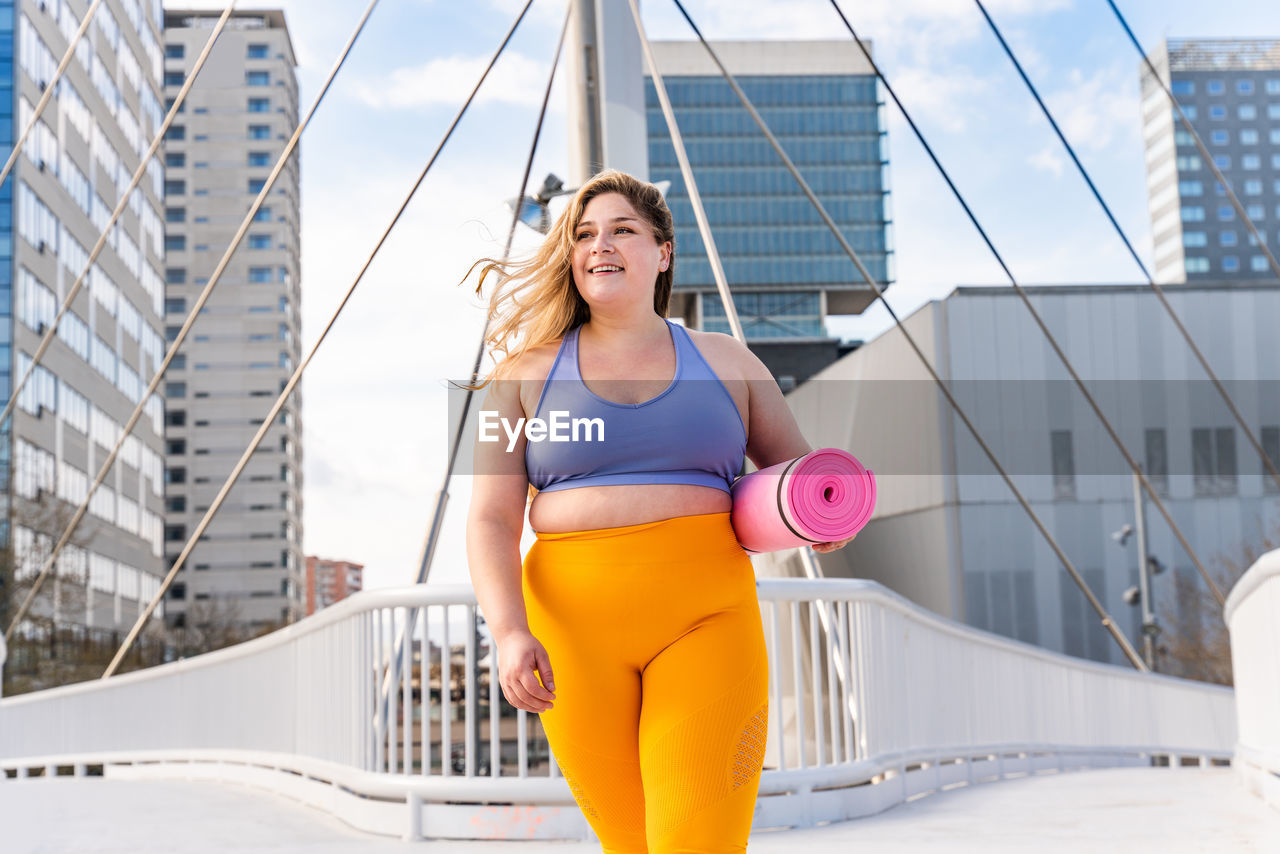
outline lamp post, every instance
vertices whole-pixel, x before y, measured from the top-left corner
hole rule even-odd
[[[1152,672],[1156,672],[1155,655],[1155,639],[1160,630],[1153,608],[1151,589],[1151,575],[1162,570],[1159,562],[1148,554],[1145,519],[1145,503],[1139,473],[1135,471],[1133,478],[1135,517],[1135,526],[1126,525],[1111,536],[1123,547],[1129,536],[1136,533],[1137,539],[1139,584],[1137,589],[1131,587],[1125,591],[1124,600],[1129,605],[1140,605],[1142,610],[1141,629],[1144,660]]]

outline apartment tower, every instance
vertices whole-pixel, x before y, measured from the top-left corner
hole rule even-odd
[[[165,538],[170,559],[181,550],[260,425],[300,359],[299,161],[296,151],[278,178],[193,327],[167,377],[165,431],[167,473]],[[170,340],[178,332],[299,122],[295,55],[281,10],[236,11],[214,46],[165,142],[165,320]],[[294,392],[185,565],[169,595],[174,624],[218,618],[255,630],[293,621],[302,615],[301,443],[300,396]],[[174,98],[208,39],[220,12],[166,10],[163,83],[167,97]]]

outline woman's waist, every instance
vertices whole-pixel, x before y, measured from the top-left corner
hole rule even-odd
[[[655,483],[582,487],[540,492],[534,497],[529,513],[530,525],[539,536],[578,533],[648,524],[678,517],[728,513],[732,505],[731,495],[723,490],[688,484],[659,484]]]

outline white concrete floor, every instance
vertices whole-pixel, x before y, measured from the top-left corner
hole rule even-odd
[[[809,853],[868,851],[887,854],[928,851],[1036,854],[1223,852],[1280,853],[1280,813],[1242,789],[1230,769],[1128,769],[1090,771],[1010,780],[926,796],[873,817],[812,829],[755,834],[748,849],[757,854],[793,854],[799,845]],[[430,851],[434,854],[584,854],[601,850],[593,844],[541,842],[406,842],[361,834],[322,812],[263,791],[214,783],[57,778],[0,781],[0,850],[6,854],[217,854],[224,852],[335,854]]]

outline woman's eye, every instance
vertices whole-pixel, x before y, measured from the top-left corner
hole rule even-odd
[[[623,233],[621,232],[630,233],[631,231],[630,227],[621,226],[615,230],[615,233]]]
[[[585,239],[590,236],[588,232],[582,232],[576,235],[576,240],[581,240]]]

